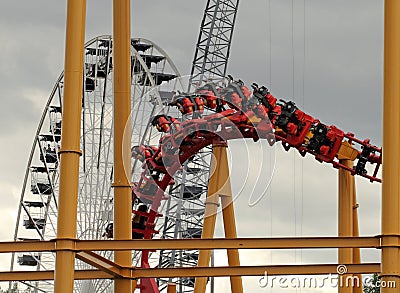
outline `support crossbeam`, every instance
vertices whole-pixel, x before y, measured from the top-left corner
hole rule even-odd
[[[267,272],[269,276],[280,275],[316,275],[337,274],[337,268],[338,264],[331,264],[329,265],[292,265],[270,266],[242,266],[204,267],[196,267],[162,268],[146,269],[138,268],[134,270],[133,274],[135,278],[178,277],[208,277],[249,276],[262,276]],[[348,273],[355,273],[368,274],[380,272],[380,263],[367,263],[365,264],[353,264],[346,266],[348,270]]]
[[[79,241],[76,245],[79,250],[115,250],[134,249],[139,250],[146,249],[150,250],[159,249],[192,249],[195,247],[200,250],[205,249],[278,249],[335,248],[345,247],[376,248],[380,247],[380,237],[305,237],[301,238],[293,237],[287,238],[241,238],[231,239],[227,238],[219,239],[173,239],[133,240],[113,241],[113,242],[101,240],[85,241]]]
[[[229,267],[225,266],[221,267],[190,267],[168,268],[153,268],[149,269],[141,268],[131,268],[131,274],[124,277],[130,279],[143,278],[150,278],[189,277],[204,277],[208,276],[213,277],[242,276],[264,276],[267,271],[269,276],[300,275],[318,275],[337,274],[337,268],[338,264],[331,264],[327,265],[290,265],[268,266],[251,266]],[[0,272],[0,281],[19,281],[52,280],[54,276],[54,271],[19,271],[17,272]],[[380,263],[365,263],[363,264],[350,264],[346,266],[349,274],[359,273],[364,274],[380,273]],[[109,279],[113,277],[109,274],[99,270],[80,270],[75,272],[75,280],[94,279]]]
[[[141,240],[115,240],[111,241],[105,240],[76,240],[75,245],[68,250],[78,251],[95,251],[108,250],[112,251],[125,250],[135,250],[174,249],[178,250],[185,249],[192,249],[195,247],[200,250],[205,249],[301,249],[324,248],[381,248],[381,240],[380,236],[372,236],[370,237],[299,237],[277,238],[241,238],[231,239],[227,238],[215,239],[163,239]],[[55,251],[65,249],[61,248],[57,249],[55,245],[55,241],[19,241],[15,242],[0,242],[0,253],[23,252]],[[400,239],[393,243],[390,246],[400,247]]]
[[[53,270],[49,271],[22,271],[4,272],[0,272],[0,281],[37,281],[54,280],[54,271]],[[105,272],[98,270],[76,270],[74,276],[74,280],[100,279],[111,279],[112,277],[111,275]]]

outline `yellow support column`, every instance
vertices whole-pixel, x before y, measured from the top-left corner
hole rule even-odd
[[[358,207],[357,200],[355,183],[352,184],[354,184],[353,189],[353,236],[355,237],[359,237],[359,233],[358,214]],[[353,248],[353,264],[361,264],[360,248]],[[360,274],[355,274],[357,277],[360,283],[358,287],[354,287],[353,289],[353,293],[362,293],[363,289],[362,284],[362,275]],[[355,179],[353,177],[353,183]]]
[[[113,185],[114,189],[114,239],[118,240],[131,239],[132,231],[131,216],[132,218],[132,199],[130,182],[131,174],[131,161],[130,154],[131,132],[130,118],[131,108],[131,98],[130,45],[131,41],[130,34],[130,0],[113,0],[113,52],[114,80],[113,84],[114,92],[114,181]],[[116,251],[114,259],[117,264],[123,267],[132,267],[132,253],[129,249],[128,251]],[[132,283],[130,279],[115,279],[114,284],[114,292],[132,292]]]
[[[73,242],[76,237],[77,203],[79,174],[80,140],[83,77],[84,44],[86,9],[86,0],[69,0],[67,6],[66,37],[65,53],[64,86],[64,90],[62,118],[62,136],[60,153],[60,181],[58,214],[57,231],[57,247],[73,248]],[[64,251],[57,251],[56,255],[55,274],[55,293],[66,293],[73,292],[74,284],[74,273],[75,253],[69,249]]]
[[[213,156],[211,166],[211,176],[209,180],[207,197],[205,205],[205,210],[203,227],[202,234],[202,239],[209,238],[213,238],[215,229],[216,216],[219,203],[219,195],[222,191],[223,187],[219,179],[220,153],[224,147],[220,146],[213,146]],[[210,262],[211,252],[210,250],[200,250],[198,260],[198,267],[208,267]],[[194,293],[204,293],[206,289],[207,282],[207,278],[203,277],[197,277],[195,281]]]
[[[134,293],[137,287],[137,282],[138,280],[137,279],[133,279],[132,281],[131,279],[131,287],[132,293]]]
[[[176,284],[174,283],[168,283],[167,292],[168,293],[176,293]]]
[[[339,237],[349,237],[353,236],[353,199],[354,181],[354,177],[347,171],[339,168],[339,191],[338,214],[338,231]],[[339,248],[339,264],[351,264],[353,261],[353,248]],[[349,293],[353,292],[352,286],[347,286],[346,280],[349,275],[345,274],[340,277],[344,282],[339,282],[339,293]],[[351,168],[353,165],[352,161],[343,159],[345,160],[340,160],[341,163]]]
[[[382,259],[381,270],[382,282],[389,284],[388,282],[395,282],[396,288],[381,288],[381,293],[396,292],[400,292],[400,270],[399,247],[398,247],[400,231],[400,152],[399,148],[400,144],[400,38],[400,1],[396,0],[385,0],[384,61],[384,88],[383,111],[383,155],[382,178]]]
[[[232,195],[229,177],[229,168],[226,151],[226,144],[213,145],[213,160],[211,166],[211,176],[209,182],[202,235],[202,238],[213,238],[214,234],[217,210],[220,196],[224,210],[223,211],[223,215],[225,234],[226,238],[236,238],[236,227],[233,208]],[[199,254],[198,265],[200,267],[208,267],[210,262],[211,250],[201,250]],[[228,250],[228,262],[230,266],[239,266],[240,264],[238,251],[237,249]],[[207,278],[202,277],[196,278],[194,290],[194,293],[204,293],[206,288]],[[243,293],[241,277],[231,277],[231,290],[235,293]]]
[[[220,198],[221,198],[222,209],[224,228],[226,238],[237,238],[236,224],[234,210],[230,179],[228,161],[227,157],[226,146],[221,152],[221,174],[220,181],[225,182],[227,194],[221,194]],[[240,262],[239,253],[237,249],[227,249],[228,262],[229,266],[240,266]],[[231,288],[231,293],[243,293],[243,286],[241,277],[234,277],[230,276]]]

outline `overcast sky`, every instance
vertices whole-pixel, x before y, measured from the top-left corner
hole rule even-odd
[[[359,139],[370,138],[375,145],[381,146],[381,120],[383,40],[383,0],[242,0],[238,13],[228,70],[230,74],[250,84],[254,82],[267,85],[276,97],[294,100],[304,111],[328,124],[334,124],[346,132],[353,132]],[[40,116],[57,77],[63,69],[65,28],[66,1],[43,0],[33,1],[20,1],[2,0],[0,5],[0,93],[2,104],[0,108],[1,161],[3,166],[0,170],[1,221],[0,240],[11,240],[21,188],[28,157]],[[235,204],[239,237],[263,236],[337,236],[337,171],[328,165],[319,163],[310,157],[302,158],[293,151],[287,153],[277,144],[275,174],[270,187],[260,202],[254,207],[248,207],[249,186],[245,186]],[[188,74],[206,1],[170,0],[152,0],[148,1],[132,1],[132,36],[150,39],[160,45],[172,58],[183,75]],[[380,233],[380,185],[358,177],[357,184],[360,220],[361,235],[376,235]],[[337,262],[334,249],[323,252],[244,252],[241,260],[246,264]],[[88,0],[87,5],[87,20],[86,39],[112,32],[112,1]],[[378,251],[363,252],[362,261],[378,261]],[[257,288],[256,280],[250,278],[245,286],[252,292],[264,292],[267,290]],[[6,269],[10,264],[2,257],[1,269]],[[241,163],[233,158],[233,168],[239,168]],[[254,150],[251,160],[257,160],[259,154]],[[259,183],[263,187],[265,179],[261,177]],[[220,252],[217,259],[224,258]],[[223,235],[219,228],[216,234]],[[248,146],[256,150],[257,145]]]

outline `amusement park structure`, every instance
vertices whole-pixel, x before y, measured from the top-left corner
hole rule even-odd
[[[89,41],[85,45],[83,97],[81,123],[81,133],[82,163],[79,169],[79,181],[77,234],[79,239],[99,239],[113,237],[113,197],[111,188],[113,168],[112,155],[112,95],[113,53],[111,36],[100,36]],[[41,119],[28,163],[21,195],[14,240],[46,240],[56,236],[60,162],[58,152],[61,138],[62,112],[62,102],[65,77],[61,74],[50,96]],[[134,125],[131,142],[133,146],[151,142],[155,144],[159,138],[149,122],[153,114],[164,110],[163,106],[168,103],[171,95],[171,89],[161,89],[167,83],[176,87],[181,81],[176,79],[180,74],[166,53],[154,43],[145,39],[131,39],[132,70],[131,81],[133,89],[132,96],[133,109],[131,114]],[[191,161],[197,161],[197,167],[184,169],[173,177],[175,184],[170,188],[167,202],[159,211],[164,215],[157,224],[160,238],[197,238],[201,232],[211,155],[210,150],[204,150]],[[193,83],[199,84],[205,76],[214,80],[222,80],[226,71],[230,44],[238,3],[237,1],[208,1],[206,7],[193,64]],[[174,250],[164,250],[152,255],[153,262],[158,259],[157,267],[163,267],[196,265],[198,250],[194,249],[183,254]],[[54,255],[50,253],[12,255],[11,269],[18,267],[31,267],[40,270],[54,269]],[[75,290],[79,292],[90,292],[110,289],[112,282],[105,280],[75,282]],[[31,282],[25,284],[36,290],[53,291],[53,282]],[[194,279],[187,277],[178,282],[178,292],[192,291]],[[142,161],[133,157],[132,182],[139,181]],[[157,283],[161,291],[166,287],[168,280],[158,279]],[[140,260],[140,252],[136,252],[132,258],[134,265]],[[112,258],[112,252],[100,252],[103,257]],[[79,261],[75,268],[82,269],[88,265]],[[133,209],[137,210],[138,202],[133,201]],[[150,93],[157,86],[159,91]],[[10,284],[10,289],[15,285]]]
[[[84,74],[84,93],[82,106],[81,129],[83,135],[81,139],[82,157],[79,173],[77,234],[79,239],[99,239],[113,237],[113,198],[111,186],[113,169],[112,154],[112,111],[113,53],[111,36],[99,36],[85,43]],[[58,205],[57,198],[60,183],[59,179],[60,163],[58,152],[60,147],[62,118],[62,104],[65,76],[61,74],[54,87],[41,118],[29,160],[22,189],[14,240],[45,240],[54,238],[56,234]],[[155,143],[160,139],[149,122],[154,113],[164,112],[163,106],[168,103],[171,96],[171,87],[183,90],[178,70],[164,51],[153,42],[142,38],[131,40],[132,74],[131,72],[133,116],[132,143],[134,152],[138,145],[145,143]],[[211,154],[210,148],[198,152],[191,162],[196,162],[196,167],[184,168],[174,176],[174,185],[170,187],[168,200],[159,212],[164,215],[157,223],[160,238],[196,238],[201,233]],[[222,80],[225,75],[233,29],[238,5],[238,1],[207,1],[192,67],[192,78],[189,83],[199,84],[210,79],[215,81]],[[195,249],[184,253],[173,250],[163,250],[156,254],[152,254],[152,261],[158,261],[157,267],[164,267],[196,265],[199,251]],[[54,269],[54,255],[50,253],[12,255],[11,270],[19,267],[31,267],[40,270]],[[82,292],[109,290],[113,282],[105,280],[75,282],[75,291]],[[31,282],[25,284],[36,290],[53,291],[53,282]],[[133,157],[132,182],[137,182],[140,178],[142,160]],[[194,278],[186,278],[177,283],[179,292],[191,291],[194,284]],[[158,279],[157,283],[161,291],[166,287],[168,280]],[[140,259],[140,251],[133,255],[132,261],[135,265]],[[82,269],[88,266],[83,262],[77,262],[76,269]],[[103,257],[112,258],[112,252],[100,252]],[[138,202],[133,201],[133,209],[137,210]],[[157,85],[158,91],[150,93]],[[170,85],[163,89],[165,83]],[[10,284],[10,289],[15,285]],[[170,112],[174,109],[165,110]]]
[[[139,289],[141,293],[168,292],[204,292],[208,277],[230,276],[232,292],[243,292],[241,276],[281,275],[338,273],[338,265],[346,265],[345,277],[366,273],[379,273],[385,282],[393,282],[399,286],[382,288],[381,292],[400,292],[400,264],[399,253],[400,221],[399,158],[400,107],[398,98],[400,94],[400,3],[395,0],[385,0],[385,29],[383,155],[381,148],[320,120],[298,108],[294,101],[277,100],[267,87],[254,83],[249,87],[225,73],[238,1],[208,1],[194,60],[190,83],[183,84],[175,67],[165,52],[154,43],[143,39],[130,39],[130,0],[114,0],[114,37],[105,36],[97,38],[84,45],[85,19],[85,1],[68,0],[65,71],[58,81],[49,101],[36,137],[24,185],[30,177],[32,193],[40,195],[41,201],[31,201],[22,197],[20,207],[28,217],[22,221],[39,239],[16,237],[13,242],[0,242],[0,252],[28,253],[17,258],[19,263],[36,267],[36,271],[16,271],[0,272],[0,280],[24,282],[39,292],[105,292],[114,280],[114,292],[132,292]],[[309,155],[339,170],[339,237],[267,238],[236,238],[236,229],[226,152],[227,141],[234,139],[266,140],[270,145],[280,142],[285,150],[296,149],[303,156]],[[259,249],[339,248],[338,264],[260,266],[240,266],[238,249]],[[354,176],[360,176],[372,182],[382,183],[382,235],[371,237],[359,237],[355,203]],[[382,263],[360,263],[359,248],[382,249]],[[228,267],[208,267],[213,249],[227,249]],[[217,208],[220,204],[222,209],[226,239],[213,239]],[[339,287],[339,292],[359,292],[360,288]],[[214,157],[210,168],[209,153],[199,153],[210,146]],[[201,223],[194,226],[182,226],[181,223],[196,221]],[[79,214],[85,207],[84,222],[78,221]],[[167,237],[169,227],[173,227],[173,237]],[[49,127],[50,133],[43,133],[44,127]],[[383,170],[381,179],[378,172],[381,165]],[[157,221],[165,215],[162,225]],[[35,216],[34,209],[42,210]],[[112,182],[106,179],[112,173]],[[46,268],[46,261],[53,264]]]

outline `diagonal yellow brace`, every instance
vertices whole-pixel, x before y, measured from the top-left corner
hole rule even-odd
[[[130,275],[129,268],[127,272],[125,272],[124,268],[113,262],[93,252],[80,252],[76,254],[76,258],[80,259],[80,260],[85,262],[115,277],[121,277],[119,278],[129,277]]]
[[[232,194],[230,183],[228,161],[226,152],[227,145],[213,145],[213,153],[214,157],[212,163],[211,170],[212,174],[210,178],[203,225],[202,238],[213,238],[214,234],[217,210],[219,199],[220,197],[221,199],[225,236],[227,238],[236,238],[237,236],[233,205]],[[243,293],[243,288],[241,276],[230,276],[231,290],[234,293]],[[208,267],[210,262],[211,252],[210,250],[201,250],[199,254],[198,267]],[[227,252],[229,266],[240,266],[239,254],[237,249],[228,249]],[[204,293],[207,285],[207,278],[202,277],[200,278],[196,278],[194,289],[194,293]]]

